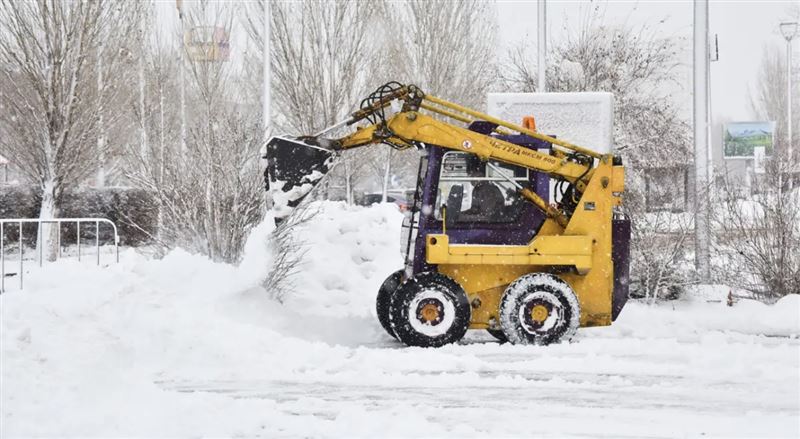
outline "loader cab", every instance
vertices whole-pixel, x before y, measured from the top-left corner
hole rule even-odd
[[[403,225],[401,244],[406,262],[406,271],[410,274],[434,270],[425,260],[425,237],[431,233],[441,233],[445,230],[452,244],[525,245],[532,239],[545,220],[545,216],[536,207],[520,198],[514,185],[499,173],[505,174],[522,186],[531,189],[547,201],[550,197],[550,179],[547,175],[520,167],[492,161],[493,166],[489,166],[474,155],[428,145],[423,152],[417,182],[417,193]],[[503,140],[541,151],[550,151],[550,143],[522,135],[495,136]],[[487,128],[479,126],[470,128],[477,131]]]

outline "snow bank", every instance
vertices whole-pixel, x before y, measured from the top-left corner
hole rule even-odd
[[[792,295],[785,297],[773,305],[767,305],[757,301],[745,299],[738,300],[733,307],[727,306],[727,294],[731,288],[719,285],[711,295],[705,294],[699,297],[689,296],[683,300],[662,303],[654,306],[650,306],[634,303],[623,310],[620,319],[628,326],[636,327],[639,334],[644,336],[661,337],[671,335],[678,337],[694,337],[712,332],[723,332],[732,336],[741,335],[750,335],[770,337],[800,337],[800,296]]]
[[[348,207],[339,203],[320,203],[320,213],[297,233],[309,245],[305,265],[295,281],[297,292],[282,305],[268,299],[258,282],[273,256],[264,244],[269,222],[258,227],[248,241],[244,259],[237,268],[178,250],[161,260],[150,260],[129,249],[121,254],[120,263],[103,268],[73,260],[62,260],[41,271],[32,266],[24,291],[0,295],[0,436],[292,436],[331,437],[424,436],[529,436],[532,421],[538,435],[682,436],[713,435],[798,436],[799,385],[797,297],[786,298],[773,307],[743,301],[730,309],[721,303],[691,301],[652,307],[630,302],[613,327],[579,330],[575,343],[548,347],[500,345],[478,331],[461,344],[437,349],[405,348],[383,333],[374,316],[374,296],[383,279],[402,264],[399,254],[399,228],[402,217],[394,206]]]

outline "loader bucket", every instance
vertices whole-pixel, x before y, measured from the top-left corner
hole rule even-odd
[[[265,183],[268,191],[273,184],[275,192],[279,189],[286,195],[285,200],[290,207],[296,206],[322,178],[328,172],[333,152],[315,145],[310,145],[302,141],[285,137],[275,136],[268,141],[266,149],[267,168],[265,172]]]

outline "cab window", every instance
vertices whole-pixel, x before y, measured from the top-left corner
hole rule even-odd
[[[505,223],[517,221],[522,211],[520,207],[522,201],[517,189],[503,174],[524,187],[530,187],[528,169],[493,161],[489,161],[495,167],[489,166],[473,155],[461,152],[448,152],[444,154],[441,168],[435,213],[437,219],[442,220],[441,206],[447,205],[448,223]]]

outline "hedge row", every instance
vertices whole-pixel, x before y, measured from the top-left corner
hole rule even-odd
[[[146,191],[133,188],[109,187],[105,188],[84,188],[64,192],[59,217],[93,217],[106,218],[117,224],[121,245],[136,246],[146,244],[151,240],[148,234],[155,234],[157,219],[157,209],[153,197]],[[16,185],[0,185],[0,218],[38,218],[41,200],[41,193],[33,187]],[[36,224],[23,225],[23,242],[27,245],[34,246],[38,229]],[[62,224],[62,241],[65,245],[76,240],[76,224]],[[17,243],[19,230],[17,225],[10,225],[4,231],[6,244]],[[81,224],[81,239],[95,241],[95,224]],[[107,225],[100,224],[100,242],[113,242],[113,230]]]

